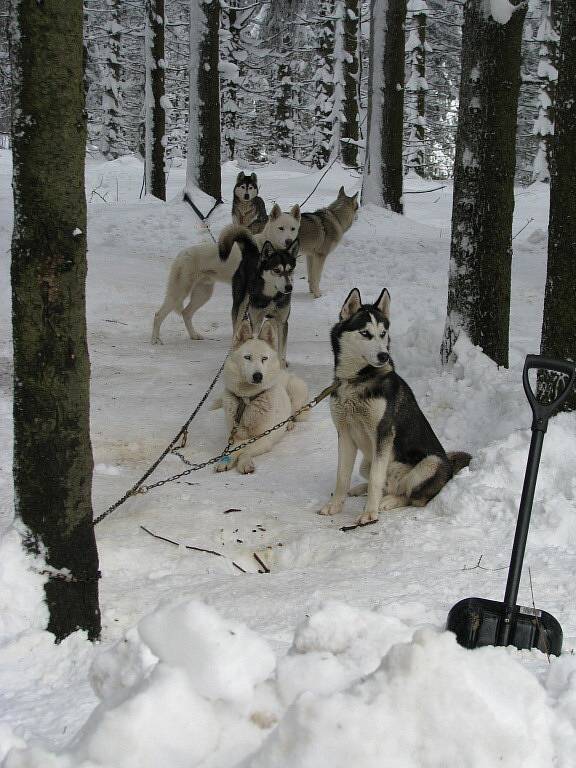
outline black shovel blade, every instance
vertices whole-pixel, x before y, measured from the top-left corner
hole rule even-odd
[[[457,603],[449,612],[446,629],[454,633],[460,645],[469,649],[491,645],[499,645],[498,638],[507,612],[504,603],[481,598],[467,598]],[[508,644],[520,649],[530,649],[535,648],[546,654],[560,656],[563,638],[562,628],[556,618],[545,611],[516,605],[512,614]]]

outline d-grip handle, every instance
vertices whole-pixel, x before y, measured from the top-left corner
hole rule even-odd
[[[569,395],[576,381],[576,363],[566,360],[558,360],[530,354],[526,356],[523,372],[523,384],[525,392],[532,409],[533,415],[532,429],[546,432],[549,418],[554,414]],[[566,387],[554,401],[548,404],[544,404],[538,401],[530,385],[528,374],[530,369],[541,369],[553,371],[564,374],[570,377]]]

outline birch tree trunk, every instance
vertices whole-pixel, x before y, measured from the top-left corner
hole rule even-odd
[[[520,50],[526,4],[521,2],[506,23],[498,22],[488,14],[485,0],[467,0],[462,41],[462,68],[456,148],[447,316],[441,353],[444,364],[449,359],[459,334],[462,330],[498,365],[508,367],[509,322],[517,108],[520,83]]]
[[[146,112],[145,129],[145,152],[146,192],[162,200],[166,200],[165,159],[166,142],[165,87],[165,65],[164,0],[146,0],[145,56],[146,60],[145,108]]]
[[[333,128],[334,75],[334,64],[333,60],[335,23],[334,18],[335,7],[334,0],[319,0],[318,7],[318,15],[323,21],[319,27],[314,63],[316,72],[314,77],[316,94],[315,107],[315,131],[313,155],[313,162],[316,167],[321,168],[325,166],[329,160],[331,151]]]
[[[343,164],[349,167],[356,168],[358,164],[359,114],[359,22],[360,9],[358,0],[344,0],[345,10],[343,28],[345,57],[343,63],[344,87],[343,114],[341,155]]]
[[[82,0],[53,0],[43,3],[32,0],[21,0],[13,6],[12,53],[14,99],[13,138],[13,183],[15,211],[11,263],[14,364],[14,475],[16,514],[29,529],[28,547],[44,553],[51,574],[45,588],[50,617],[48,628],[60,640],[79,628],[86,630],[91,640],[99,637],[98,558],[92,521],[91,491],[93,463],[89,429],[89,366],[85,313],[86,244],[86,208],[84,182],[86,119],[83,81]]]
[[[191,0],[190,35],[190,76],[189,129],[186,186],[188,195],[192,196],[194,188],[198,188],[216,200],[221,202],[220,106],[218,66],[219,64],[219,0]]]
[[[427,176],[425,164],[426,160],[425,143],[426,111],[426,94],[428,90],[428,85],[426,79],[426,55],[427,47],[426,36],[428,9],[426,0],[408,0],[408,10],[412,15],[412,27],[407,45],[411,66],[411,75],[405,89],[411,94],[410,105],[410,131],[408,143],[408,152],[407,167],[423,177]]]
[[[120,64],[121,44],[120,0],[107,0],[107,6],[109,14],[108,28],[109,34],[106,44],[106,52],[103,64],[104,76],[104,84],[102,98],[102,129],[100,139],[100,151],[106,159],[116,159],[123,153],[121,122],[121,68]]]
[[[399,213],[403,213],[402,193],[403,177],[403,161],[402,157],[404,96],[404,64],[405,46],[404,25],[406,14],[406,0],[371,0],[371,31],[370,38],[367,145],[362,194],[362,204],[372,203]]]
[[[553,161],[551,165],[550,211],[547,272],[541,346],[541,355],[576,360],[576,208],[575,203],[576,181],[576,4],[564,1],[560,40],[556,97],[555,132],[552,142]],[[539,396],[548,399],[555,398],[562,386],[558,376],[550,372],[540,372],[538,382]],[[564,403],[563,410],[576,410],[576,393],[573,389],[570,397]]]

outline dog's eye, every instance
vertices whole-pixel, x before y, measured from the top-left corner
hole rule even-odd
[[[252,356],[250,355],[246,355],[245,354],[244,359],[250,361],[252,358]]]
[[[370,339],[372,338],[372,334],[368,331],[366,330],[362,330],[364,331],[360,331],[360,335],[364,337],[365,338]]]
[[[386,336],[386,332],[384,332],[380,334],[380,338],[384,339]]]
[[[268,357],[266,356],[262,357],[261,359],[263,363],[267,361],[268,359]]]
[[[297,228],[293,227],[292,226],[291,231],[295,231],[295,229]]]
[[[278,228],[280,231],[284,231],[284,227],[282,226]]]

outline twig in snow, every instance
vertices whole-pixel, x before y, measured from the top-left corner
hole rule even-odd
[[[127,323],[120,321],[112,319],[104,319],[105,322],[107,322],[115,324],[120,324],[125,326],[129,325]]]
[[[258,564],[262,567],[264,573],[270,573],[270,570],[261,559],[258,555],[257,553],[253,553],[253,555]]]
[[[528,219],[526,224],[514,235],[513,234],[512,240],[513,240],[522,232],[534,221],[534,217],[530,217],[532,218]]]
[[[378,520],[372,520],[366,523],[357,523],[352,525],[346,526],[341,527],[339,530],[343,532],[347,532],[359,528],[363,528],[367,526],[375,524],[379,522]]]
[[[478,569],[486,571],[494,571],[505,570],[506,566],[495,568],[489,568],[485,567],[480,564],[482,559],[484,555],[481,554],[476,565],[469,567],[465,566],[460,570],[465,571],[469,571],[473,570]]]
[[[212,550],[189,545],[184,545],[185,548],[191,550],[211,554],[229,560],[235,568],[243,573],[247,572],[234,561],[219,552]],[[177,546],[182,546],[177,542],[160,535],[154,533],[141,524],[139,527],[153,537],[167,542]]]

